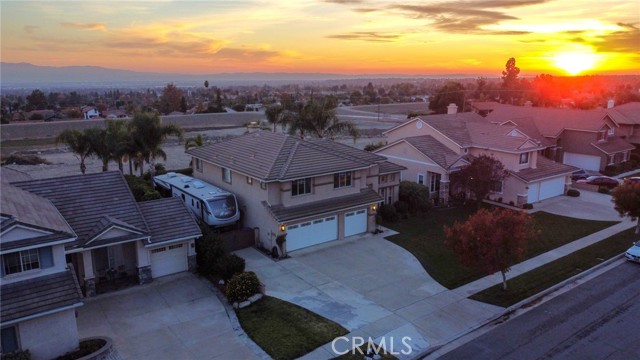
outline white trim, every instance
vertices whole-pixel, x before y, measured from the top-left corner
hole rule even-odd
[[[0,255],[11,253],[18,251],[31,250],[29,249],[39,248],[58,245],[69,243],[74,241],[78,238],[75,237],[53,242],[48,242],[27,246],[23,247],[13,248],[10,250],[0,250]],[[11,241],[7,242],[3,243],[6,244],[13,242]],[[19,241],[21,240],[16,240]]]
[[[161,247],[169,245],[180,242],[185,242],[193,240],[201,236],[191,236],[189,237],[185,237],[177,239],[167,240],[159,243],[155,243],[144,245],[144,248],[146,248],[152,251],[154,247]]]
[[[1,235],[3,235],[8,232],[16,228],[19,228],[28,230],[32,230],[32,231],[41,233],[47,235],[53,234],[55,232],[53,231],[48,231],[40,229],[27,226],[23,224],[14,224],[10,227],[1,233],[0,234]]]
[[[269,210],[268,212],[274,220],[280,223],[291,223],[306,222],[306,219],[313,219],[321,216],[325,217],[328,215],[337,216],[339,212],[348,211],[355,209],[365,209],[369,206],[373,204],[378,204],[382,200],[378,200],[374,201],[365,203],[332,211],[322,212],[315,213],[315,214],[303,217],[290,219],[285,221],[276,219]]]
[[[7,326],[17,324],[21,322],[48,315],[63,311],[68,310],[84,305],[84,302],[79,302],[79,303],[68,305],[64,307],[50,310],[35,314],[20,318],[6,322],[0,324],[0,326]]]
[[[98,234],[92,237],[93,238],[84,244],[84,245],[88,245],[94,241],[99,240],[98,238],[108,232],[114,228],[117,228],[124,231],[139,235],[143,234],[142,232],[133,230],[114,224],[113,224]]]
[[[111,243],[99,246],[85,248],[85,247],[78,248],[70,250],[64,252],[67,254],[81,252],[108,247],[115,245],[133,242],[136,241],[140,241],[149,240],[150,236],[146,236],[142,237],[129,240]]]

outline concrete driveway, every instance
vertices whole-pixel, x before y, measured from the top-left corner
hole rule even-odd
[[[232,358],[253,359],[257,357],[235,331],[223,305],[202,280],[189,273],[183,273],[154,280],[151,284],[136,286],[123,290],[86,299],[84,306],[80,307],[77,321],[80,338],[92,336],[109,336],[114,340],[115,346],[123,359],[155,360],[160,359],[227,359]]]
[[[247,261],[247,270],[255,271],[266,286],[266,294],[297,304],[336,322],[351,331],[351,336],[362,336],[380,340],[383,336],[388,344],[392,336],[397,340],[409,335],[414,356],[429,347],[438,344],[500,312],[502,308],[467,299],[446,289],[429,276],[414,256],[402,248],[382,238],[390,235],[389,230],[379,235],[367,234],[357,238],[332,242],[291,253],[291,258],[275,262],[252,247],[236,252]],[[329,343],[304,358],[324,359],[335,357]]]
[[[534,204],[534,209],[529,212],[543,211],[559,215],[592,220],[606,220],[621,221],[622,219],[614,208],[611,195],[602,194],[592,191],[580,189],[580,197],[560,196],[548,199]]]

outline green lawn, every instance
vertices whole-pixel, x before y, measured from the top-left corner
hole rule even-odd
[[[502,290],[502,284],[496,285],[470,297],[472,299],[500,306],[507,307],[517,303],[600,263],[627,250],[638,236],[634,234],[634,229],[629,229],[561,258],[530,271],[508,280],[508,291]]]
[[[388,240],[408,250],[417,258],[428,273],[436,280],[444,286],[450,289],[458,287],[485,276],[482,272],[462,266],[453,252],[444,245],[444,235],[443,226],[452,224],[456,221],[463,221],[476,210],[467,208],[432,209],[428,214],[401,220],[394,223],[385,223],[381,225],[399,232],[400,234],[388,237]],[[530,243],[525,254],[525,260],[585,236],[613,225],[618,222],[584,220],[550,214],[545,212],[537,212],[532,215],[540,232],[538,240]]]
[[[264,298],[248,307],[235,311],[245,332],[263,349],[275,360],[294,359],[306,354],[320,346],[348,333],[346,329],[334,322],[298,306],[276,298],[265,296]]]

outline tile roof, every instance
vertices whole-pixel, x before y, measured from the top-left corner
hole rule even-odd
[[[445,169],[450,169],[448,168],[464,156],[459,155],[453,151],[431,136],[426,134],[425,136],[409,137],[402,139],[410,144],[419,151],[433,160],[440,166]]]
[[[617,106],[606,110],[610,117],[616,122],[620,124],[631,125],[640,125],[640,102],[632,102]]]
[[[334,213],[341,210],[345,210],[360,206],[373,204],[384,200],[374,190],[366,188],[360,191],[360,193],[334,198],[298,205],[286,207],[282,205],[269,206],[265,201],[263,204],[270,212],[275,219],[280,222],[284,222],[329,214]]]
[[[129,188],[122,174],[116,171],[80,175],[13,183],[17,187],[50,200],[67,221],[78,237],[77,245],[82,246],[91,239],[97,225],[105,216],[109,216],[136,228],[142,233],[148,233],[147,225]]]
[[[407,169],[406,167],[399,165],[389,161],[384,161],[379,164],[379,174],[385,174],[402,171]]]
[[[579,169],[578,168],[553,161],[538,155],[537,162],[537,168],[531,168],[523,169],[517,172],[509,172],[512,174],[528,182],[540,180],[574,172]]]
[[[49,234],[44,234],[40,236],[17,240],[8,240],[3,239],[0,242],[0,251],[4,252],[8,252],[11,250],[44,244],[58,242],[62,241],[64,243],[75,241],[75,235],[63,232],[56,231],[38,226],[35,226],[17,221],[13,218],[3,221],[1,226],[3,231],[15,225],[20,225],[32,228],[49,232]]]
[[[18,170],[12,169],[6,166],[2,166],[0,169],[0,181],[6,183],[21,181],[27,181],[33,178],[28,174]]]
[[[200,228],[193,214],[187,208],[180,198],[174,197],[149,201],[145,201],[138,204],[146,220],[152,235],[151,240],[153,244],[176,239],[191,237],[198,237],[202,235]]]
[[[65,307],[82,304],[82,295],[75,275],[72,268],[65,271],[9,284],[3,284],[0,288],[0,303],[2,303],[0,310],[0,316],[2,325],[14,322],[26,317],[35,316],[41,313],[52,311]]]
[[[635,146],[620,138],[610,138],[606,141],[593,143],[591,145],[603,152],[607,154],[611,154],[624,151],[631,150],[635,149]]]
[[[369,167],[386,159],[377,155],[326,139],[317,139],[311,138],[305,139],[268,131],[258,131],[186,151],[190,155],[218,165],[264,181],[283,181]]]

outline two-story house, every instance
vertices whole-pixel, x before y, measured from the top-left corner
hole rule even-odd
[[[564,193],[566,184],[570,183],[569,174],[576,169],[538,156],[538,152],[544,150],[545,146],[531,138],[513,124],[498,125],[486,122],[481,116],[475,113],[458,113],[454,111],[450,114],[425,116],[412,119],[385,132],[388,144],[374,152],[386,157],[390,160],[407,168],[402,174],[404,180],[410,180],[429,187],[432,198],[446,202],[451,194],[449,175],[469,163],[473,157],[484,155],[493,157],[501,162],[509,174],[501,184],[493,184],[492,198],[500,198],[505,202],[512,202],[517,205],[536,202]]]
[[[640,102],[632,102],[617,106],[613,106],[607,109],[608,116],[619,125],[619,128],[616,135],[637,147],[640,146]]]
[[[74,242],[77,238],[76,234],[53,204],[44,198],[11,185],[8,181],[28,179],[22,174],[3,167],[1,184],[0,245],[0,310],[1,346],[0,353],[5,354],[18,350],[29,350],[33,360],[47,360],[61,355],[78,347],[78,334],[75,313],[75,309],[83,304],[82,295],[73,268],[67,266],[65,258],[65,246]]]
[[[583,169],[601,171],[607,166],[629,160],[630,153],[635,147],[619,135],[620,127],[617,121],[612,118],[609,113],[612,109],[598,109],[588,110],[545,108],[526,106],[517,106],[493,103],[493,109],[486,117],[487,121],[497,124],[509,124],[516,125],[529,136],[544,145],[549,145],[542,154],[547,158]]]
[[[244,226],[259,229],[259,245],[280,255],[291,251],[326,242],[368,232],[374,230],[377,205],[382,201],[396,201],[401,168],[387,162],[384,157],[326,139],[301,139],[297,137],[265,131],[259,131],[186,151],[193,157],[194,176],[236,194],[239,202]],[[383,189],[384,199],[378,192]]]

